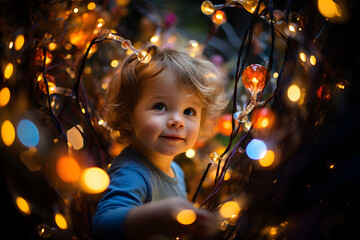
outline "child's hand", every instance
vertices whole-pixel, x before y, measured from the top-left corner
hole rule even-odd
[[[163,200],[149,203],[135,208],[130,211],[126,219],[127,236],[131,239],[144,238],[150,237],[153,235],[165,235],[177,237],[177,236],[190,235],[200,238],[204,238],[213,234],[217,231],[216,220],[213,214],[205,210],[194,207],[192,203],[182,198],[171,198]],[[177,219],[178,214],[184,210],[192,210],[196,215],[195,221],[193,223],[186,225],[180,223]],[[191,216],[188,220],[191,222]]]

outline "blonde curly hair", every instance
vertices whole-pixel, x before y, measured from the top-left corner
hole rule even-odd
[[[131,143],[132,133],[124,127],[125,124],[136,105],[141,93],[141,87],[143,82],[157,77],[165,68],[174,72],[178,80],[183,86],[194,90],[200,98],[203,104],[202,117],[201,121],[199,139],[207,136],[211,133],[213,125],[212,123],[217,120],[223,108],[227,105],[227,101],[224,89],[224,83],[217,68],[209,61],[198,58],[191,57],[185,50],[174,48],[161,49],[153,44],[144,49],[151,54],[152,60],[147,64],[139,62],[135,54],[131,55],[123,61],[122,65],[109,84],[105,96],[105,100],[106,120],[109,127],[113,130],[121,132],[118,140],[122,143]]]

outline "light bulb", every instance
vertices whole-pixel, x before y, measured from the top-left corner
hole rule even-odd
[[[227,20],[227,17],[224,11],[220,10],[216,10],[214,14],[212,15],[212,19],[213,23],[217,24],[218,25],[224,24]]]
[[[253,13],[256,9],[257,6],[259,2],[258,0],[237,0],[237,2],[239,2],[248,12]],[[263,11],[265,9],[265,5],[262,3],[261,3],[259,11],[259,13]]]
[[[247,67],[244,71],[242,77],[242,81],[244,85],[245,89],[246,88],[251,92],[259,92],[263,89],[265,85],[265,81],[267,72],[266,68],[261,65],[257,64],[252,64]]]
[[[203,3],[201,5],[201,11],[204,13],[202,14],[208,15],[212,15],[210,14],[214,13],[215,9],[213,4],[211,3],[213,2],[207,1],[203,1]]]
[[[151,54],[144,50],[142,50],[138,55],[138,57],[137,55],[139,61],[143,63],[149,63],[151,60]]]

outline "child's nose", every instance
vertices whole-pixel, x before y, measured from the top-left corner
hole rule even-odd
[[[183,128],[185,126],[184,121],[181,115],[182,114],[177,113],[173,113],[170,117],[167,122],[167,126],[171,128]]]

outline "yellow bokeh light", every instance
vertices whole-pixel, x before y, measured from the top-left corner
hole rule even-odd
[[[96,8],[96,4],[94,2],[90,2],[87,6],[88,10],[94,10]]]
[[[302,62],[306,62],[306,54],[302,52],[299,53],[299,58],[300,58]]]
[[[155,43],[153,44],[157,44],[159,40],[159,36],[155,35],[151,37],[150,42]]]
[[[237,202],[233,201],[228,201],[221,206],[219,211],[220,211],[221,216],[223,216],[225,218],[229,218],[234,217],[239,213],[240,209],[240,208]]]
[[[297,85],[293,84],[294,85],[291,85],[288,89],[287,93],[289,100],[293,102],[297,102],[300,99],[301,95],[301,91],[299,87]]]
[[[55,222],[59,228],[63,229],[67,229],[67,222],[65,218],[62,214],[58,213],[56,213],[55,216]]]
[[[114,68],[118,66],[119,65],[119,61],[115,59],[111,61],[111,66]]]
[[[275,155],[274,151],[270,150],[267,150],[267,151],[264,157],[260,159],[259,160],[260,165],[263,167],[267,167],[273,164],[275,159]]]
[[[2,107],[8,104],[9,100],[10,100],[10,96],[11,96],[9,88],[5,87],[0,90],[0,107]]]
[[[184,209],[186,210],[183,210],[178,213],[176,218],[179,223],[185,225],[189,225],[195,222],[196,218],[197,218],[196,214],[193,210],[189,209]]]
[[[48,46],[49,50],[52,51],[56,49],[57,48],[57,44],[54,42],[50,42]]]
[[[269,231],[269,233],[272,237],[273,236],[277,234],[277,227],[271,227]]]
[[[325,18],[329,18],[329,19],[333,18],[340,17],[342,16],[342,12],[340,6],[332,0],[318,0],[318,7],[319,11]]]
[[[68,142],[71,143],[72,147],[76,150],[82,149],[84,145],[84,140],[82,136],[82,134],[78,129],[78,128],[81,129],[81,126],[79,125],[78,124],[76,128],[75,126],[68,130],[67,133]]]
[[[294,32],[292,33],[296,32],[296,30],[294,26],[290,24],[289,24],[288,28],[290,32]]]
[[[15,139],[15,128],[14,128],[12,123],[8,120],[5,120],[2,125],[1,129],[1,133],[2,139],[5,145],[9,147],[10,146],[12,145]]]
[[[25,199],[19,196],[19,197],[16,198],[16,204],[20,211],[25,214],[28,215],[32,214],[31,213],[30,205],[28,203]]]
[[[8,79],[12,76],[13,72],[13,64],[9,62],[6,66],[4,70],[4,78],[7,79]]]
[[[310,61],[311,65],[316,65],[316,57],[313,55],[310,56]]]
[[[192,158],[195,156],[195,150],[194,149],[191,149],[187,150],[185,154],[187,156],[185,157]]]
[[[56,170],[58,175],[62,181],[72,183],[78,181],[80,178],[81,170],[79,165],[77,161],[74,159],[68,156],[64,156],[60,158],[59,158],[56,165]]]
[[[25,42],[25,39],[23,35],[21,34],[16,37],[14,47],[16,51],[19,51],[23,46]]]
[[[93,167],[87,169],[83,171],[81,179],[81,186],[84,192],[86,192],[92,194],[100,193],[104,191],[108,187],[110,180],[108,174],[102,169],[97,167]]]

